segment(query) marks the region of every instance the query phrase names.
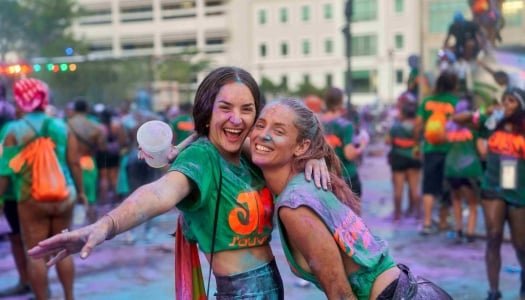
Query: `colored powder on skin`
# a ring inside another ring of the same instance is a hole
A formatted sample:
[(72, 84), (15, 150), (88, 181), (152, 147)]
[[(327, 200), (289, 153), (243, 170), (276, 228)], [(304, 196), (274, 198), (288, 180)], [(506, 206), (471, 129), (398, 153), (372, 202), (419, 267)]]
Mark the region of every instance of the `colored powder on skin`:
[(258, 266), (265, 263), (265, 261), (258, 259), (251, 254), (250, 253), (246, 253), (241, 257), (239, 259), (239, 265), (244, 267), (242, 268), (244, 269), (248, 268), (245, 266)]
[(276, 142), (283, 142), (283, 137), (275, 137), (274, 140)]

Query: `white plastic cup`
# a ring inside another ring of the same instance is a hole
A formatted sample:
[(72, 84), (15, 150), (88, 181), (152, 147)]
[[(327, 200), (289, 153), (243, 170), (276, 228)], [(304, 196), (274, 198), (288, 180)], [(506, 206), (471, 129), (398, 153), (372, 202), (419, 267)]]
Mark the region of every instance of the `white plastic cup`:
[(164, 122), (156, 120), (149, 121), (140, 126), (137, 132), (137, 141), (144, 154), (146, 163), (153, 168), (160, 168), (166, 166), (169, 162), (167, 157), (170, 151), (172, 143), (173, 135), (172, 129), (170, 125)]

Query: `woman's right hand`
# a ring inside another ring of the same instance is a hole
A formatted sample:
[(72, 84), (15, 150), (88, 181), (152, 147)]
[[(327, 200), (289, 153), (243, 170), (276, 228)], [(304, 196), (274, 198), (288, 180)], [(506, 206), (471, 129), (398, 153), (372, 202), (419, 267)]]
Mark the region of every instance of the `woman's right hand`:
[(64, 258), (72, 254), (79, 253), (82, 259), (86, 259), (90, 254), (95, 246), (100, 244), (110, 237), (111, 233), (114, 229), (114, 225), (111, 217), (105, 216), (92, 224), (75, 230), (70, 232), (66, 229), (60, 233), (40, 242), (34, 247), (28, 250), (28, 255), (36, 259), (43, 258), (51, 255), (55, 255), (47, 262), (47, 266), (52, 266)]

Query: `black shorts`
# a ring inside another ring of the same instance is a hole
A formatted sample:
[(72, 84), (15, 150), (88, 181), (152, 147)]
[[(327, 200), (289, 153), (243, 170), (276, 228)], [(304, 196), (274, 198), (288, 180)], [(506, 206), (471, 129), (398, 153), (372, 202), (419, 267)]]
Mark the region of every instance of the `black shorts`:
[(95, 158), (96, 162), (97, 168), (101, 169), (118, 168), (120, 163), (120, 156), (118, 153), (114, 153), (105, 151), (97, 151)]
[(467, 178), (447, 178), (447, 182), (452, 190), (457, 190), (461, 188), (463, 186), (473, 189), (477, 190), (478, 188), (478, 184), (476, 180), (475, 179)]
[(514, 208), (521, 208), (525, 207), (525, 205), (520, 205), (506, 201), (504, 196), (503, 193), (492, 190), (485, 189), (481, 189), (481, 199), (485, 201), (504, 201), (509, 207)]
[(446, 153), (425, 153), (423, 160), (423, 181), (422, 194), (430, 194), (436, 196), (441, 196), (444, 192), (444, 174)]
[(7, 221), (11, 229), (11, 234), (19, 234), (20, 232), (20, 228), (18, 210), (18, 203), (14, 200), (4, 200), (4, 208), (3, 210)]
[(401, 172), (405, 171), (409, 169), (419, 169), (423, 166), (422, 165), (421, 161), (416, 159), (405, 156), (391, 151), (388, 155), (388, 157), (389, 163), (393, 172)]

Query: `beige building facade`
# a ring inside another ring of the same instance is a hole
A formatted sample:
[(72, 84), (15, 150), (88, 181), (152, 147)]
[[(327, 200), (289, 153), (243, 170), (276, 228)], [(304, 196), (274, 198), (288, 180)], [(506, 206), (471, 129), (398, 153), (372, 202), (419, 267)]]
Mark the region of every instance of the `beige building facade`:
[[(235, 65), (247, 69), (260, 81), (265, 77), (276, 84), (285, 84), (292, 91), (305, 80), (319, 88), (330, 86), (345, 87), (347, 64), (345, 53), (345, 41), (342, 30), (346, 22), (344, 14), (345, 1), (341, 0), (103, 0), (79, 0), (87, 13), (75, 26), (75, 33), (89, 41), (91, 58), (106, 57), (151, 56), (159, 58), (193, 48), (199, 51), (194, 59), (205, 58), (212, 60), (212, 66)], [(354, 0), (354, 10), (352, 26), (352, 102), (358, 105), (370, 104), (376, 101), (391, 102), (405, 89), (409, 71), (407, 60), (410, 55), (423, 53), (424, 70), (431, 70), (455, 10), (462, 10), (468, 18), (469, 10), (465, 0)], [(524, 17), (523, 0), (507, 0), (507, 16), (511, 16), (512, 21), (502, 34), (505, 43), (523, 43)]]

